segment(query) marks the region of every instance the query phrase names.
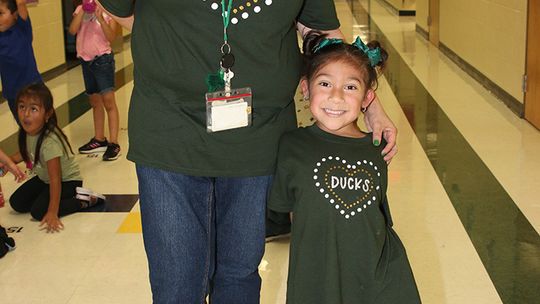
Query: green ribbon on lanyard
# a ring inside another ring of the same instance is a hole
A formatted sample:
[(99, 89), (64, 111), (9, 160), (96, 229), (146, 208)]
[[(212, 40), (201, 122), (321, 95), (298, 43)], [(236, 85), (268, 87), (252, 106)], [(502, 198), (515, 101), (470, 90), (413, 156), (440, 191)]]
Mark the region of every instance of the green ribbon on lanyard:
[(223, 20), (224, 36), (224, 44), (227, 44), (228, 39), (227, 34), (227, 29), (229, 25), (230, 21), (230, 17), (233, 0), (229, 0), (229, 2), (227, 7), (227, 11), (225, 11), (225, 0), (222, 0), (222, 16)]
[[(230, 52), (230, 47), (228, 43), (227, 29), (230, 23), (230, 18), (233, 0), (229, 0), (228, 5), (225, 4), (225, 0), (221, 0), (222, 10), (223, 28), (224, 42), (220, 50), (224, 53), (224, 47), (227, 46), (227, 53)], [(208, 92), (213, 92), (221, 90), (225, 87), (224, 74), (223, 70), (220, 68), (217, 73), (212, 73), (206, 76), (206, 83), (208, 88)], [(224, 7), (227, 6), (227, 9)]]

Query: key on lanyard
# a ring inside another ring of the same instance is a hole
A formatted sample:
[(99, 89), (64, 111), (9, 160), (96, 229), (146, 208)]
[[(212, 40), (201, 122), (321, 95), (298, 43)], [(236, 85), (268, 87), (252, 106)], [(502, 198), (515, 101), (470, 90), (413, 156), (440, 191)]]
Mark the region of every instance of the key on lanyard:
[(224, 43), (221, 48), (222, 56), (220, 62), (221, 67), (223, 71), (223, 76), (225, 84), (225, 91), (230, 91), (231, 87), (231, 80), (234, 76), (234, 74), (231, 69), (234, 64), (235, 60), (235, 58), (231, 51), (230, 45), (228, 43)]

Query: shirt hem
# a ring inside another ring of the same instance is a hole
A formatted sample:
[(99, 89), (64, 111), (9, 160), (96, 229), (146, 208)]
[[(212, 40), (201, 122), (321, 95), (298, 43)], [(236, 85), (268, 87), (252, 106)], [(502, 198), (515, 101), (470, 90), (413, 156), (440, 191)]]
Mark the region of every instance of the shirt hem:
[(128, 151), (127, 159), (133, 162), (137, 165), (141, 165), (155, 168), (168, 171), (177, 172), (182, 174), (194, 176), (211, 177), (241, 177), (264, 176), (273, 175), (275, 170), (257, 170), (235, 171), (233, 172), (229, 170), (210, 170), (187, 168), (179, 166), (172, 166), (168, 164), (161, 163), (153, 161), (149, 161), (132, 155)]
[(285, 207), (274, 206), (270, 204), (269, 203), (267, 207), (272, 210), (277, 212), (286, 213), (293, 212), (293, 208), (289, 208)]

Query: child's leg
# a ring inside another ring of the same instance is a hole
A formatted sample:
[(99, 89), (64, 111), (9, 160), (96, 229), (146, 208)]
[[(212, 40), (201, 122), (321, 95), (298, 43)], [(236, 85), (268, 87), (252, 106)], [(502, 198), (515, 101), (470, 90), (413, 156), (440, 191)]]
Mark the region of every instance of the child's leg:
[[(82, 187), (82, 181), (68, 181), (66, 182), (62, 182), (62, 189), (60, 198), (60, 202), (58, 214), (59, 217), (71, 214), (76, 212), (80, 210), (82, 206), (81, 202), (75, 198), (76, 192), (76, 187)], [(31, 214), (33, 218), (37, 220), (41, 220), (48, 211), (49, 203), (49, 186), (47, 189), (40, 194), (38, 198), (34, 202), (31, 209)]]
[(114, 94), (115, 84), (115, 63), (113, 54), (104, 54), (95, 59), (91, 67), (92, 72), (95, 78), (97, 90), (102, 95), (102, 102), (108, 115), (109, 133), (109, 141), (116, 144), (118, 143), (119, 116)]
[(118, 144), (119, 119), (119, 114), (115, 99), (115, 94), (113, 90), (107, 92), (102, 95), (103, 104), (108, 116), (109, 134), (109, 142)]
[(89, 95), (89, 101), (93, 111), (94, 131), (94, 138), (99, 141), (104, 141), (106, 138), (104, 132), (105, 111), (104, 107), (103, 96), (97, 93)]
[(11, 206), (16, 212), (23, 213), (27, 213), (32, 209), (32, 205), (36, 199), (44, 190), (48, 190), (49, 185), (40, 180), (37, 176), (35, 176), (20, 186), (11, 196), (9, 200)]
[(115, 100), (114, 90), (115, 84), (114, 78), (115, 76), (115, 63), (113, 54), (105, 54), (95, 60), (95, 65), (93, 65), (93, 71), (98, 85), (99, 91), (103, 98), (103, 103), (108, 116), (109, 132), (109, 143), (107, 149), (103, 155), (103, 160), (110, 161), (118, 159), (121, 150), (118, 144), (119, 118), (118, 109)]

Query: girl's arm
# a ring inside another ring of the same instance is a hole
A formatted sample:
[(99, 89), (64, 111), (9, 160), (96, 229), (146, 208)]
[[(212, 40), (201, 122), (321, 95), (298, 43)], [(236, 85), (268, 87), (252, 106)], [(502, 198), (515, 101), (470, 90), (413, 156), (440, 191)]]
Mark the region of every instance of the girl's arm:
[(29, 13), (28, 15), (28, 10), (26, 6), (26, 0), (18, 0), (16, 1), (17, 5), (18, 16), (24, 20), (26, 21), (28, 19)]
[(10, 157), (8, 157), (1, 149), (0, 151), (0, 162), (7, 164), (8, 163), (13, 162)]
[(17, 164), (23, 161), (23, 160), (22, 156), (20, 152), (16, 152), (18, 153), (12, 155), (11, 157), (10, 155), (11, 160), (16, 164)]
[(49, 185), (50, 191), (48, 211), (43, 218), (40, 224), (40, 227), (44, 225), (46, 226), (41, 229), (46, 229), (47, 232), (59, 232), (64, 227), (58, 216), (60, 202), (61, 186), (61, 168), (60, 157), (56, 157), (47, 161), (47, 169), (49, 177)]
[(98, 6), (96, 9), (95, 13), (96, 17), (100, 24), (105, 36), (106, 37), (108, 41), (112, 43), (116, 37), (116, 33), (117, 23), (112, 19), (107, 23), (104, 18), (103, 15), (104, 11)]
[(83, 19), (84, 13), (85, 12), (81, 9), (76, 15), (74, 15), (71, 22), (68, 30), (71, 35), (76, 35), (79, 30)]
[(119, 24), (123, 27), (130, 31), (132, 31), (133, 24), (134, 20), (134, 15), (132, 15), (128, 17), (119, 17), (113, 14), (104, 8), (99, 1), (95, 1), (97, 2), (99, 8), (100, 8), (110, 16)]
[[(14, 175), (17, 182), (20, 182), (25, 179), (25, 175), (19, 167), (15, 164), (13, 160), (9, 157), (1, 150), (0, 151), (0, 169), (3, 169), (3, 171), (8, 171), (12, 173)], [(0, 174), (0, 176), (4, 176), (7, 172), (2, 173), (4, 174)]]

